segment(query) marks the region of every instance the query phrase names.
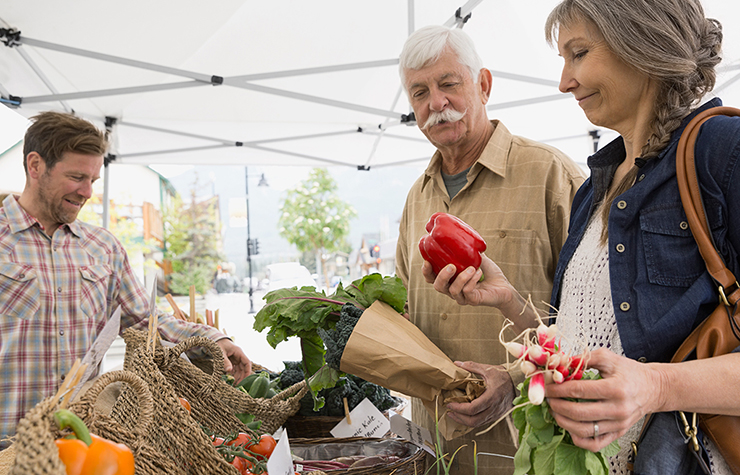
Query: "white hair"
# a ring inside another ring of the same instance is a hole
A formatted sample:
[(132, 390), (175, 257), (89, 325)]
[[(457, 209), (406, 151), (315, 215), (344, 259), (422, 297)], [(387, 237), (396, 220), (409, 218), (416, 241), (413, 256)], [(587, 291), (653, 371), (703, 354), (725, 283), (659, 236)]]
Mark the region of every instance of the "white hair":
[(477, 83), (480, 71), (483, 67), (483, 63), (475, 48), (473, 41), (467, 34), (460, 29), (453, 29), (443, 26), (432, 25), (421, 28), (410, 35), (406, 41), (399, 58), (399, 70), (402, 86), (406, 89), (405, 78), (405, 69), (418, 70), (436, 62), (448, 46), (457, 56), (459, 63), (469, 69), (472, 80)]

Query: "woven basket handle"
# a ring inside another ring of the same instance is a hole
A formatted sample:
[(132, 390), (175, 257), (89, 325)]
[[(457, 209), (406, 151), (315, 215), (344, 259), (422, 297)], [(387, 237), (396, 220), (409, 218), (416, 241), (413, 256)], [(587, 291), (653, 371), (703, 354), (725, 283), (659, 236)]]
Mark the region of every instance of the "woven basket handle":
[(84, 401), (94, 407), (95, 402), (106, 387), (115, 382), (123, 382), (129, 385), (137, 397), (139, 414), (136, 426), (131, 430), (138, 436), (142, 437), (146, 434), (154, 414), (153, 399), (147, 383), (137, 375), (129, 371), (123, 370), (118, 370), (102, 374), (83, 396)]
[(285, 389), (277, 394), (270, 399), (273, 400), (283, 400), (292, 401), (296, 399), (301, 399), (305, 395), (308, 390), (308, 384), (305, 379)]
[(210, 380), (209, 385), (205, 390), (213, 390), (221, 380), (225, 372), (224, 367), (224, 359), (221, 347), (207, 337), (196, 336), (187, 339), (170, 348), (165, 348), (164, 357), (164, 364), (167, 366), (171, 365), (183, 353), (192, 349), (201, 347), (212, 359), (213, 368), (212, 372), (209, 376)]

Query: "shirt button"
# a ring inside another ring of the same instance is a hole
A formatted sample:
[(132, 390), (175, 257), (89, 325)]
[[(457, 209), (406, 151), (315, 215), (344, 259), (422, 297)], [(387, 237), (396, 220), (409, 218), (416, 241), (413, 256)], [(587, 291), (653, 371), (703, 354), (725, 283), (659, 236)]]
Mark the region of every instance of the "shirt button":
[(623, 302), (620, 304), (620, 308), (621, 310), (626, 312), (627, 311), (630, 309), (630, 304), (627, 302)]
[(618, 209), (622, 210), (626, 208), (627, 206), (627, 205), (626, 201), (622, 200), (620, 200), (617, 204)]
[(641, 363), (643, 363), (647, 362), (647, 358), (643, 356), (641, 357), (639, 357), (637, 361)]
[(63, 329), (59, 331), (59, 334), (63, 336), (65, 332), (64, 331)]
[(63, 374), (61, 376), (61, 380), (64, 381), (66, 376)]
[(62, 291), (62, 287), (58, 287), (57, 291), (61, 293)]
[(504, 231), (500, 231), (499, 233), (499, 237), (501, 238), (505, 238), (506, 236), (506, 232)]
[(679, 226), (680, 226), (681, 229), (684, 230), (688, 229), (689, 227), (688, 223), (686, 221), (682, 221)]
[(638, 178), (638, 181), (642, 181), (645, 177), (645, 174), (641, 174)]
[(444, 314), (441, 314), (441, 318), (444, 320), (445, 320), (449, 317), (448, 316), (446, 313), (442, 313)]
[(616, 245), (616, 250), (620, 253), (624, 252), (625, 251), (625, 247), (622, 243)]
[(25, 274), (20, 274), (19, 277), (21, 279), (23, 279), (25, 276)]

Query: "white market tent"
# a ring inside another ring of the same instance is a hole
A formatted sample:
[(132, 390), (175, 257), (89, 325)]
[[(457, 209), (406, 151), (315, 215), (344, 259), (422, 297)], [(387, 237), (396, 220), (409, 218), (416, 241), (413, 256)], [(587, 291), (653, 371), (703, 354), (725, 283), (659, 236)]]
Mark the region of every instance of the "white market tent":
[[(112, 164), (170, 164), (344, 166), (366, 169), (427, 162), (434, 150), (407, 115), (410, 110), (397, 75), (397, 57), (408, 33), (428, 23), (462, 27), (473, 37), (486, 66), (494, 73), (494, 91), (488, 106), (490, 117), (502, 119), (513, 133), (548, 142), (582, 162), (592, 150), (591, 126), (570, 95), (557, 91), (561, 60), (544, 41), (543, 22), (557, 0), (379, 0), (263, 1), (129, 0), (121, 3), (96, 0), (3, 0), (0, 10), (0, 93), (2, 102), (27, 118), (42, 110), (69, 110), (113, 131)], [(708, 14), (724, 22), (725, 52), (716, 92), (729, 105), (740, 106), (740, 88), (733, 84), (740, 78), (740, 2), (725, 0), (703, 0)], [(609, 131), (598, 131), (606, 140)]]

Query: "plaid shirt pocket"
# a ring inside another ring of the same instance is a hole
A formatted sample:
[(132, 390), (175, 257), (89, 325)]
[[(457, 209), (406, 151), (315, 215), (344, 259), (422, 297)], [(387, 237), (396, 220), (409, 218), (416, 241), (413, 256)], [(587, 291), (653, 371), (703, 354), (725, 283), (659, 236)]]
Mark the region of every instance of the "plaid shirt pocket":
[(79, 268), (81, 277), (80, 282), (80, 307), (84, 314), (91, 318), (93, 318), (106, 308), (107, 300), (108, 278), (112, 273), (111, 268), (107, 265), (88, 265)]
[(31, 266), (9, 262), (0, 264), (0, 315), (4, 315), (23, 319), (30, 320), (37, 314), (40, 307), (40, 289), (35, 270)]

